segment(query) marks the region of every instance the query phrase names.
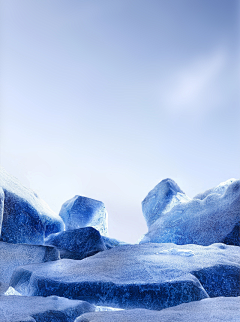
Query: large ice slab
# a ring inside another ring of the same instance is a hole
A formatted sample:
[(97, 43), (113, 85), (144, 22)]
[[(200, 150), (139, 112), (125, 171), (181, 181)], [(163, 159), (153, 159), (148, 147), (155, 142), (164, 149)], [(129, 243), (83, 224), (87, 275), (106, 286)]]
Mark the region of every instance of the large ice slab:
[(60, 252), (61, 258), (67, 258), (79, 260), (83, 259), (83, 258), (91, 256), (99, 252), (107, 249), (103, 240), (99, 232), (95, 229), (91, 227), (82, 228), (60, 232), (55, 234), (51, 234), (45, 241), (45, 244), (55, 246)]
[(84, 313), (89, 312), (95, 312), (95, 307), (87, 302), (76, 300), (70, 300), (65, 298), (61, 298), (56, 296), (51, 296), (46, 298), (42, 297), (35, 297), (13, 296), (0, 296), (0, 322), (25, 322), (29, 321), (34, 322), (47, 322), (49, 321), (54, 322), (61, 321), (68, 322), (72, 322), (78, 317)]
[(107, 236), (108, 232), (107, 212), (105, 208), (104, 203), (100, 201), (85, 197), (77, 195), (71, 199), (67, 201), (63, 204), (59, 214), (63, 220), (66, 226), (66, 230), (70, 230), (90, 226), (98, 230), (103, 236)]
[(10, 175), (1, 167), (0, 170), (0, 185), (4, 192), (4, 207), (1, 236), (2, 240), (7, 242), (14, 243), (41, 244), (44, 242), (44, 238), (50, 234), (60, 231), (64, 229), (64, 224), (61, 218), (51, 210), (47, 204), (41, 199), (37, 195), (34, 191), (23, 186), (17, 179)]
[(240, 247), (221, 244), (216, 244), (206, 247), (197, 245), (149, 244), (119, 246), (84, 259), (80, 261), (65, 259), (59, 261), (18, 267), (14, 272), (11, 281), (11, 286), (24, 295), (47, 296), (52, 294), (69, 298), (85, 300), (97, 305), (124, 308), (137, 308), (160, 309), (204, 298), (210, 296), (238, 296), (240, 291), (239, 284), (240, 262)]
[(158, 322), (207, 322), (239, 322), (240, 320), (239, 310), (240, 306), (240, 297), (232, 298), (219, 297), (219, 298), (209, 298), (198, 301), (185, 304), (181, 304), (177, 306), (157, 311), (142, 309), (127, 310), (121, 311), (105, 311), (84, 314), (76, 319), (75, 322)]
[[(149, 226), (149, 230), (140, 243), (150, 242), (157, 243), (167, 243), (172, 242), (178, 244), (190, 244), (209, 245), (213, 243), (218, 243), (222, 242), (231, 245), (240, 245), (239, 223), (240, 219), (240, 180), (231, 179), (210, 190), (198, 195), (193, 199), (182, 197), (178, 200), (177, 194), (172, 197), (168, 204), (166, 204), (164, 209), (161, 208), (158, 213), (158, 219)], [(156, 208), (153, 204), (149, 204), (148, 212), (155, 216)], [(169, 199), (163, 195), (160, 195), (160, 204)], [(154, 200), (158, 198), (156, 195)]]
[(21, 244), (9, 244), (4, 242), (0, 242), (0, 294), (4, 292), (8, 288), (11, 276), (15, 268), (21, 265), (25, 265), (35, 263), (39, 263), (56, 260), (60, 259), (59, 252), (56, 248), (48, 246), (33, 245)]

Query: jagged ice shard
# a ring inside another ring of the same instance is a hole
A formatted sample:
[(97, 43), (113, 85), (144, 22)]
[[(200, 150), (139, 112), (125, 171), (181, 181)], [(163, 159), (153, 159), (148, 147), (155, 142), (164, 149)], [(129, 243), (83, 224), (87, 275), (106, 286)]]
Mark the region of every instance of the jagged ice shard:
[(100, 201), (85, 197), (76, 195), (75, 197), (67, 201), (63, 204), (61, 209), (59, 215), (63, 220), (65, 224), (67, 230), (71, 230), (85, 227), (90, 226), (98, 230), (102, 236), (107, 236), (108, 232), (107, 212), (105, 208), (104, 203)]
[(0, 211), (3, 203), (1, 238), (4, 242), (14, 243), (43, 244), (45, 237), (52, 233), (60, 231), (64, 229), (64, 224), (61, 218), (49, 208), (49, 207), (43, 200), (39, 198), (35, 192), (22, 185), (17, 179), (10, 175), (1, 167), (0, 170), (0, 186), (4, 193), (4, 202), (2, 202), (3, 199), (1, 191), (0, 195), (1, 202), (0, 207)]
[(140, 243), (152, 242), (153, 243), (167, 243), (172, 242), (178, 244), (191, 244), (208, 245), (221, 242), (231, 245), (240, 245), (239, 237), (240, 203), (240, 180), (231, 179), (212, 189), (210, 189), (192, 199), (186, 196), (174, 182), (170, 179), (166, 179), (159, 183), (147, 196), (142, 203), (143, 213), (146, 219), (149, 229), (148, 233), (144, 236)]

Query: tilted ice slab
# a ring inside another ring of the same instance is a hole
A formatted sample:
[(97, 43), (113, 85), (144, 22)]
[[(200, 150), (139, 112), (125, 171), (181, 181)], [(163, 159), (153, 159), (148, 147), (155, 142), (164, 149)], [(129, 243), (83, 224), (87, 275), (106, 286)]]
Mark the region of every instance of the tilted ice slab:
[(99, 252), (107, 249), (102, 238), (100, 234), (97, 230), (92, 227), (85, 227), (82, 228), (60, 232), (55, 234), (51, 234), (45, 241), (45, 245), (51, 245), (56, 247), (60, 252), (61, 259), (62, 258), (78, 259), (79, 260), (93, 255)]
[(9, 296), (0, 296), (0, 322), (21, 322), (25, 321), (38, 322), (57, 321), (72, 322), (83, 313), (95, 311), (95, 307), (87, 302), (76, 300), (70, 300), (65, 298), (61, 298), (56, 296), (51, 296), (46, 298), (42, 297)]
[(56, 260), (60, 259), (59, 252), (56, 248), (48, 246), (33, 245), (21, 244), (9, 244), (4, 242), (0, 242), (0, 294), (4, 292), (8, 288), (11, 276), (15, 268), (21, 265), (25, 265), (35, 263), (39, 263)]
[(63, 220), (66, 226), (66, 230), (70, 230), (90, 226), (98, 230), (103, 236), (107, 236), (108, 232), (108, 216), (103, 202), (85, 197), (76, 195), (75, 197), (67, 201), (63, 204), (59, 214)]
[(69, 298), (85, 300), (96, 305), (124, 308), (137, 308), (160, 309), (208, 297), (225, 296), (239, 296), (240, 252), (240, 248), (235, 246), (229, 246), (222, 244), (216, 244), (206, 247), (197, 245), (149, 244), (119, 246), (84, 259), (80, 261), (64, 259), (59, 261), (18, 267), (14, 272), (11, 281), (11, 286), (23, 295), (34, 296), (48, 296), (52, 294)]
[[(168, 197), (164, 195), (160, 196), (159, 204), (163, 204), (166, 201), (164, 209), (159, 210), (158, 215), (158, 219), (149, 227), (149, 231), (143, 238), (140, 243), (145, 243), (149, 242), (158, 243), (167, 243), (172, 242), (178, 244), (191, 244), (208, 245), (221, 242), (231, 245), (240, 245), (239, 223), (240, 219), (240, 180), (231, 179), (216, 187), (196, 196), (193, 200), (185, 196), (180, 198), (178, 192), (168, 201)], [(156, 208), (153, 203), (149, 203), (148, 213), (151, 218), (151, 212), (155, 217)], [(155, 188), (149, 193), (150, 197), (153, 193), (155, 204), (158, 199), (158, 197), (154, 192)]]
[(84, 314), (76, 319), (75, 322), (158, 322), (229, 322), (239, 322), (240, 320), (239, 312), (240, 308), (240, 297), (235, 298), (231, 297), (227, 298), (223, 297), (217, 298), (209, 298), (194, 302), (179, 305), (171, 308), (167, 308), (160, 311), (156, 311), (143, 309), (126, 310), (122, 311), (96, 312)]
[(37, 195), (34, 191), (23, 186), (17, 179), (10, 175), (0, 166), (0, 185), (4, 192), (4, 207), (1, 234), (2, 240), (7, 242), (14, 243), (41, 244), (43, 243), (45, 237), (52, 233), (54, 233), (64, 229), (64, 224), (61, 218), (51, 210), (47, 204), (41, 199)]

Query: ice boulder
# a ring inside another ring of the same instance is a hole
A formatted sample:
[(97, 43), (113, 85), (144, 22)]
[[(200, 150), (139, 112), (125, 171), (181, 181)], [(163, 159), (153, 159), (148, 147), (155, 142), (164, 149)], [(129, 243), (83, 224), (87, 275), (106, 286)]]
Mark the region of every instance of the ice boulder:
[(4, 194), (4, 207), (2, 224), (1, 239), (6, 242), (13, 243), (39, 244), (43, 244), (45, 237), (52, 233), (60, 231), (64, 229), (64, 224), (61, 218), (51, 210), (47, 204), (41, 199), (37, 195), (34, 191), (23, 186), (17, 179), (10, 175), (2, 168), (0, 168), (0, 187), (2, 187)]
[(48, 246), (33, 245), (21, 244), (15, 244), (0, 242), (0, 294), (4, 292), (8, 288), (11, 276), (15, 268), (21, 265), (25, 265), (35, 263), (39, 263), (56, 260), (60, 259), (59, 252), (56, 248)]
[(96, 307), (86, 302), (78, 300), (70, 300), (65, 298), (61, 298), (56, 296), (51, 296), (46, 298), (42, 297), (9, 296), (0, 296), (0, 321), (3, 322), (45, 322), (51, 321), (52, 322), (62, 321), (67, 322), (74, 322), (75, 319), (84, 313), (89, 312), (94, 312)]
[(70, 230), (90, 226), (98, 230), (103, 236), (107, 236), (108, 232), (107, 213), (103, 202), (85, 197), (76, 195), (75, 197), (67, 201), (63, 204), (59, 214), (63, 220), (66, 226), (66, 230)]
[(99, 252), (107, 249), (105, 245), (99, 232), (95, 229), (91, 227), (82, 228), (71, 230), (65, 231), (49, 235), (45, 241), (45, 245), (51, 245), (56, 247), (60, 252), (61, 258), (67, 258), (79, 260), (83, 259), (83, 258), (91, 256)]
[(67, 259), (63, 259), (59, 261), (23, 266), (16, 269), (11, 278), (11, 286), (23, 295), (34, 296), (44, 296), (55, 295), (73, 299), (85, 300), (96, 305), (129, 309), (134, 308), (161, 309), (192, 301), (200, 300), (204, 298), (224, 296), (228, 297), (240, 295), (240, 283), (239, 279), (240, 269), (240, 247), (221, 244), (214, 244), (209, 246), (164, 244), (153, 244), (119, 246), (84, 259), (80, 261)]
[(179, 203), (183, 203), (188, 202), (190, 198), (185, 195), (185, 194), (179, 187), (172, 179), (164, 179), (150, 191), (147, 196), (142, 203), (142, 209), (148, 228), (160, 217), (162, 213), (168, 212), (175, 204)]
[(227, 298), (223, 297), (217, 298), (209, 298), (189, 303), (183, 304), (173, 307), (164, 309), (160, 311), (141, 309), (118, 311), (111, 311), (86, 313), (77, 318), (74, 322), (158, 322), (207, 322), (236, 322), (240, 321), (239, 315), (240, 301), (240, 297), (235, 298), (231, 297)]
[[(190, 244), (209, 245), (213, 243), (225, 243), (231, 245), (240, 245), (239, 223), (240, 219), (240, 180), (231, 179), (210, 190), (191, 199), (178, 192), (165, 206), (165, 208), (158, 211), (158, 219), (153, 222), (149, 227), (148, 232), (143, 238), (140, 243), (152, 242), (153, 243), (163, 243)], [(151, 218), (151, 210), (155, 217), (156, 208), (153, 203), (149, 203), (148, 213)], [(167, 202), (169, 200), (164, 194), (159, 197), (164, 199), (159, 202), (163, 205), (165, 198)], [(154, 193), (155, 199), (158, 198)], [(148, 194), (151, 196), (151, 192)]]

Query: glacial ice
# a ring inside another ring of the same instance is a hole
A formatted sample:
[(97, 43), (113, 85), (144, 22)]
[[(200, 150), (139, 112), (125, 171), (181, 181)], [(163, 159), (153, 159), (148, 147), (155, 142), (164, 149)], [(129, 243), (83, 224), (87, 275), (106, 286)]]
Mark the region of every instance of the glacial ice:
[(85, 227), (90, 226), (98, 230), (102, 236), (107, 236), (108, 232), (107, 212), (104, 205), (101, 201), (96, 200), (81, 196), (76, 195), (75, 197), (67, 201), (63, 204), (59, 214), (63, 220), (66, 226), (66, 230), (71, 230)]
[(110, 249), (117, 246), (123, 245), (127, 245), (127, 243), (122, 241), (120, 241), (116, 239), (104, 236), (102, 236), (102, 240), (103, 240), (105, 245), (107, 249)]
[(219, 297), (217, 298), (208, 298), (193, 302), (181, 304), (177, 306), (158, 311), (142, 309), (106, 312), (98, 312), (86, 313), (77, 318), (74, 322), (191, 322), (240, 322), (239, 314), (240, 302), (240, 297)]
[(107, 249), (105, 245), (99, 232), (95, 229), (91, 227), (85, 227), (83, 228), (75, 229), (52, 234), (45, 239), (45, 245), (51, 245), (56, 247), (60, 252), (61, 258), (66, 258), (80, 260), (86, 257), (91, 256), (99, 252)]
[(148, 228), (159, 218), (162, 213), (172, 210), (171, 209), (176, 203), (187, 202), (189, 198), (188, 198), (175, 182), (171, 179), (164, 179), (150, 191), (147, 196), (142, 203), (142, 209)]
[(0, 296), (0, 322), (21, 322), (25, 321), (46, 322), (58, 322), (56, 321), (72, 322), (83, 313), (95, 311), (95, 307), (87, 302), (76, 300), (70, 300), (65, 298), (61, 298), (56, 296), (51, 296), (46, 298), (42, 297), (34, 297), (16, 296)]
[(170, 248), (172, 249), (164, 250), (158, 253), (159, 254), (167, 254), (171, 255), (184, 256), (188, 257), (190, 256), (194, 256), (194, 252), (191, 250), (186, 249), (182, 249)]
[(33, 245), (21, 244), (15, 244), (0, 242), (0, 295), (8, 288), (11, 276), (15, 268), (19, 266), (24, 265), (35, 263), (39, 263), (56, 260), (60, 259), (59, 252), (56, 248), (48, 246)]
[[(230, 297), (240, 295), (239, 281), (240, 267), (240, 247), (221, 244), (214, 244), (210, 246), (190, 245), (160, 244), (143, 244), (141, 245), (133, 245), (119, 246), (84, 259), (80, 261), (65, 259), (59, 261), (23, 266), (16, 269), (12, 276), (10, 285), (23, 295), (34, 296), (48, 296), (52, 294), (69, 298), (85, 300), (96, 305), (108, 306), (122, 308), (135, 308), (160, 309), (208, 297), (226, 296)], [(176, 256), (175, 253), (182, 254), (187, 250), (195, 255), (189, 256)]]
[(0, 186), (0, 237), (1, 235), (2, 223), (3, 219), (4, 205), (4, 192), (2, 188)]
[[(2, 237), (0, 243), (0, 322), (25, 322), (70, 321), (81, 322), (169, 321), (215, 322), (220, 321), (229, 322), (238, 321), (240, 294), (240, 247), (231, 245), (239, 245), (240, 187), (240, 180), (231, 179), (190, 199), (172, 179), (163, 180), (147, 195), (142, 204), (143, 211), (149, 230), (139, 245), (130, 245), (107, 236), (107, 214), (103, 202), (83, 197), (76, 196), (63, 205), (59, 216), (55, 215), (43, 201), (32, 191), (24, 187), (14, 178), (1, 169), (0, 174), (0, 234), (2, 229)], [(44, 243), (49, 246), (33, 245)], [(64, 221), (67, 231), (58, 231), (64, 229)]]
[[(166, 187), (166, 183), (164, 180), (150, 192), (143, 202), (144, 216), (147, 212), (147, 218), (158, 217), (149, 227), (148, 232), (143, 238), (140, 243), (163, 243), (190, 244), (209, 245), (213, 243), (225, 243), (231, 245), (240, 245), (239, 223), (240, 217), (240, 180), (231, 179), (216, 187), (198, 195), (193, 199), (183, 196), (176, 188), (174, 191), (177, 192), (173, 195), (172, 189), (165, 189), (166, 194), (162, 193), (161, 187)], [(164, 207), (160, 207), (157, 205), (164, 205)], [(158, 193), (159, 189), (161, 193)]]
[[(15, 178), (7, 173), (1, 166), (0, 168), (0, 185), (4, 192), (4, 208), (1, 233), (1, 239), (6, 242), (13, 243), (43, 244), (44, 238), (50, 234), (63, 230), (64, 226), (62, 219), (50, 209), (48, 205), (41, 199), (32, 190), (25, 187)], [(1, 201), (2, 199), (2, 195), (0, 195)]]
[(22, 296), (22, 294), (18, 292), (12, 287), (10, 286), (4, 294), (6, 296), (14, 295), (21, 296)]
[(221, 183), (217, 186), (213, 188), (209, 189), (202, 193), (197, 194), (194, 198), (194, 199), (198, 199), (202, 200), (206, 198), (209, 195), (214, 193), (218, 194), (222, 196), (226, 191), (229, 186), (234, 182), (238, 180), (235, 179), (233, 178)]

